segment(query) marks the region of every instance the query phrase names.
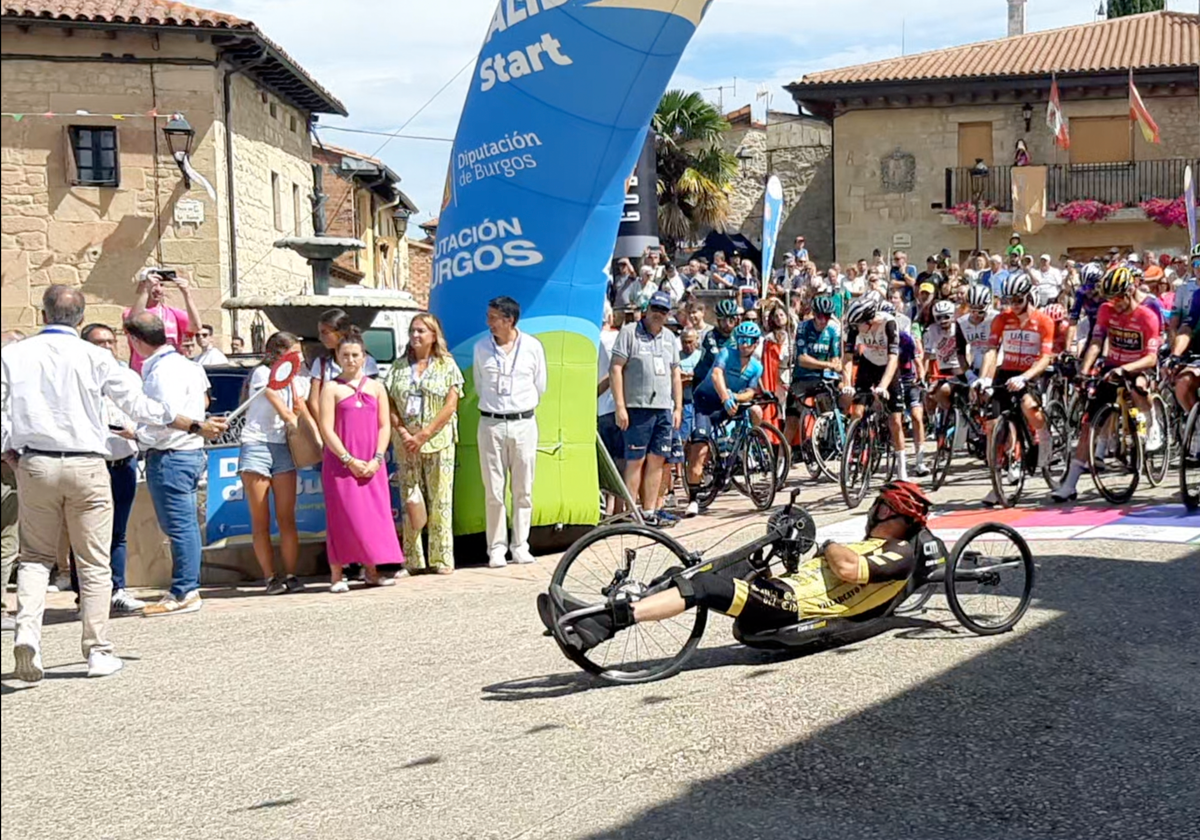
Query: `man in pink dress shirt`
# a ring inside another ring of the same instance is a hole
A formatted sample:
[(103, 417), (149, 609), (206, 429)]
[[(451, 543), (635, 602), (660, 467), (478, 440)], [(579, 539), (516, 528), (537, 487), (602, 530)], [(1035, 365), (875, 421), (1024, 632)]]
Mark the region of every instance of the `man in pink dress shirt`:
[[(149, 312), (161, 318), (166, 331), (167, 342), (177, 350), (181, 349), (185, 337), (196, 332), (201, 324), (201, 316), (191, 294), (190, 285), (187, 278), (161, 268), (144, 268), (138, 274), (137, 297), (133, 306), (123, 312), (123, 322), (144, 312)], [(174, 286), (182, 294), (186, 310), (164, 304), (166, 286)], [(140, 375), (144, 359), (130, 344), (130, 367)]]

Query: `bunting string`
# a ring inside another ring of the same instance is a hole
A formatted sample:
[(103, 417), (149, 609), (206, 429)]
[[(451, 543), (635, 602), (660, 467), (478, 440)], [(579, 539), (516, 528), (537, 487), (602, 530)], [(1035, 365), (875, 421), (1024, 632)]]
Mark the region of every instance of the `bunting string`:
[(173, 111), (160, 112), (157, 108), (141, 113), (109, 113), (93, 112), (83, 109), (73, 111), (65, 112), (23, 113), (17, 112), (0, 112), (0, 117), (11, 117), (16, 123), (28, 118), (56, 118), (79, 117), (93, 117), (108, 118), (118, 121), (133, 119), (169, 120), (175, 115)]

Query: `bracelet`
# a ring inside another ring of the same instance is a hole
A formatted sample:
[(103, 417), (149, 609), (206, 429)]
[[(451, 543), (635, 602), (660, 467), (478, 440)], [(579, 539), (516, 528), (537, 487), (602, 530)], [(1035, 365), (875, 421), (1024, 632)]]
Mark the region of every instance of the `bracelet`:
[(349, 464), (353, 459), (353, 458), (348, 451), (339, 457), (340, 462), (344, 465)]
[(377, 452), (373, 459), (381, 466), (385, 463), (385, 452)]

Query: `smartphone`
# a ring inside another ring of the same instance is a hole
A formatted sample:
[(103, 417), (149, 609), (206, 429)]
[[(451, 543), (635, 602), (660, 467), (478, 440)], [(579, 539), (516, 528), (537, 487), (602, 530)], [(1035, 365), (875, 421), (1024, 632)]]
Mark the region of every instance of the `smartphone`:
[(156, 271), (156, 273), (160, 280), (164, 282), (176, 282), (177, 276), (177, 270), (161, 269)]

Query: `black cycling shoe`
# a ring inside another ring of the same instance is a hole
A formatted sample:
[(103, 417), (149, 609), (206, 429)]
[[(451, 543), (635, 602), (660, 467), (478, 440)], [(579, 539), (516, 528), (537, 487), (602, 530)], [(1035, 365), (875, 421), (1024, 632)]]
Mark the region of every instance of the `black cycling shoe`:
[[(592, 649), (615, 635), (616, 630), (614, 617), (611, 609), (605, 611), (577, 619), (564, 628), (565, 641), (571, 647), (582, 652)], [(588, 607), (592, 605), (559, 592), (554, 599), (547, 593), (540, 593), (537, 599), (538, 616), (549, 631), (562, 615), (571, 612)]]

